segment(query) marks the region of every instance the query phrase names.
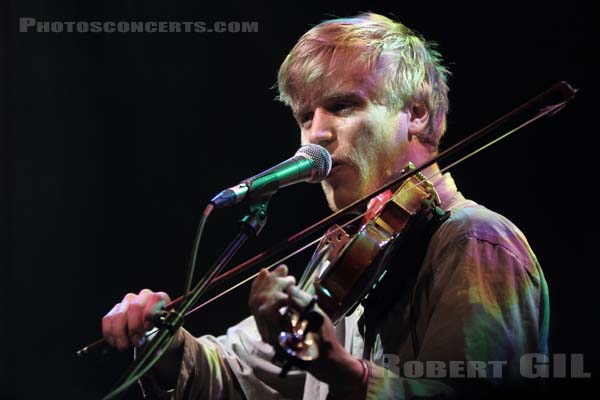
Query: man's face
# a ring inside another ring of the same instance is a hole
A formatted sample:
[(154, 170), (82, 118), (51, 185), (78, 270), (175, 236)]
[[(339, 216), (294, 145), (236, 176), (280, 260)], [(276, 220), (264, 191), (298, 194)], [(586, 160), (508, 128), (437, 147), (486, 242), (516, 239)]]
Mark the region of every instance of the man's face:
[(301, 128), (301, 136), (302, 144), (318, 144), (326, 148), (332, 155), (333, 166), (328, 178), (321, 183), (330, 208), (335, 211), (365, 196), (384, 184), (399, 173), (410, 160), (417, 162), (412, 158), (414, 150), (408, 138), (409, 114), (403, 111), (393, 111), (373, 101), (375, 90), (374, 79), (358, 72), (349, 67), (337, 72), (334, 76), (320, 80), (304, 91), (299, 102), (294, 105), (294, 114)]

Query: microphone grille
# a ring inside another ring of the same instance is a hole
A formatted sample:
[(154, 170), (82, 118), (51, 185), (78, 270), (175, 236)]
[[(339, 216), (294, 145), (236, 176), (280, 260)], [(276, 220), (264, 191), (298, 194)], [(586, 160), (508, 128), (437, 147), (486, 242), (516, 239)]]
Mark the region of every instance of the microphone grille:
[(322, 146), (314, 144), (308, 144), (299, 148), (299, 149), (295, 154), (303, 156), (312, 160), (314, 164), (313, 168), (314, 172), (313, 177), (307, 182), (312, 183), (320, 182), (327, 177), (330, 172), (332, 165), (332, 161), (330, 153)]

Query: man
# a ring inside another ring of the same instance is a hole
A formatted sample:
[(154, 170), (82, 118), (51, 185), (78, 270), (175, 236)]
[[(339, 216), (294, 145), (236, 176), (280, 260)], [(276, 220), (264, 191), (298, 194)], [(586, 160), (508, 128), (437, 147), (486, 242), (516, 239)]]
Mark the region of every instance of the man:
[[(548, 293), (543, 274), (522, 233), (505, 218), (467, 200), (457, 190), (449, 174), (440, 174), (437, 164), (424, 171), (439, 193), (442, 208), (451, 215), (433, 234), (421, 259), (415, 283), (381, 306), (386, 311), (371, 319), (374, 309), (359, 307), (335, 328), (327, 316), (319, 334), (323, 352), (307, 371), (293, 371), (284, 380), (278, 377), (279, 368), (270, 362), (279, 326), (279, 308), (291, 305), (302, 309), (312, 297), (298, 288), (284, 265), (271, 272), (263, 270), (253, 283), (249, 304), (253, 315), (218, 338), (206, 335), (197, 339), (181, 328), (172, 347), (146, 380), (146, 391), (159, 397), (192, 398), (371, 398), (450, 397), (483, 382), (502, 384), (518, 376), (519, 358), (523, 353), (545, 353), (548, 327)], [(448, 105), (447, 70), (442, 66), (439, 54), (419, 36), (400, 23), (375, 14), (365, 14), (354, 18), (325, 21), (304, 34), (280, 67), (279, 78), (280, 99), (291, 107), (301, 129), (301, 142), (324, 145), (332, 155), (334, 167), (322, 186), (330, 208), (335, 211), (366, 195), (398, 175), (410, 160), (418, 166), (435, 155), (444, 130)], [(150, 320), (154, 311), (170, 299), (165, 293), (144, 289), (137, 295), (129, 294), (103, 318), (103, 333), (108, 342), (119, 349), (140, 345), (145, 331), (152, 327)]]

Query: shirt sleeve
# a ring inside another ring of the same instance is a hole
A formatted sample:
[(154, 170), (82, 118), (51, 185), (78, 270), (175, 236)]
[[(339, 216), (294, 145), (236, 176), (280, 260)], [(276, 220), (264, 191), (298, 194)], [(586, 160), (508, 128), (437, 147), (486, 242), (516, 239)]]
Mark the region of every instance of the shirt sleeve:
[[(538, 263), (524, 241), (513, 247), (500, 242), (491, 241), (473, 236), (469, 236), (451, 246), (440, 246), (445, 249), (435, 257), (434, 265), (415, 291), (420, 294), (416, 300), (418, 351), (415, 364), (406, 363), (389, 368), (372, 363), (367, 388), (367, 399), (398, 399), (439, 397), (450, 398), (465, 390), (487, 390), (510, 386), (519, 380), (519, 358), (526, 353), (545, 352), (548, 326), (548, 296), (546, 284)], [(414, 365), (423, 371), (406, 370)]]
[(166, 391), (160, 387), (150, 374), (141, 381), (145, 398), (152, 399), (254, 399), (301, 399), (306, 372), (297, 370), (290, 371), (284, 380), (279, 377), (280, 368), (271, 362), (274, 350), (271, 346), (261, 341), (253, 318), (249, 317), (237, 325), (228, 329), (227, 334), (219, 337), (207, 335), (196, 338), (184, 329), (184, 339), (182, 361), (176, 387)]

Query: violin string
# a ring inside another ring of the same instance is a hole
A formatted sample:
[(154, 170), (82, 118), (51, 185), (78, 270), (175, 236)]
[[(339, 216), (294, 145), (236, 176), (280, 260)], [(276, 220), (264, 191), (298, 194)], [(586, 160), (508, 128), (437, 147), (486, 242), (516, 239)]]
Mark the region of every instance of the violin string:
[[(532, 123), (538, 119), (550, 113), (558, 111), (567, 104), (563, 102), (552, 106), (547, 107), (536, 116), (486, 144), (478, 148), (464, 156), (437, 171), (430, 176), (426, 177), (427, 181), (420, 181), (409, 187), (402, 190), (395, 194), (390, 199), (386, 200), (384, 204), (391, 202), (398, 196), (409, 192), (417, 187), (424, 185), (430, 180), (434, 178), (482, 151), (524, 127)], [(199, 305), (186, 313), (185, 317), (200, 309), (258, 276), (259, 271)], [(291, 253), (274, 262), (264, 269), (269, 270), (292, 257), (302, 252), (322, 240), (325, 235), (322, 235)], [(368, 209), (336, 228), (341, 230), (367, 214), (369, 210)]]

